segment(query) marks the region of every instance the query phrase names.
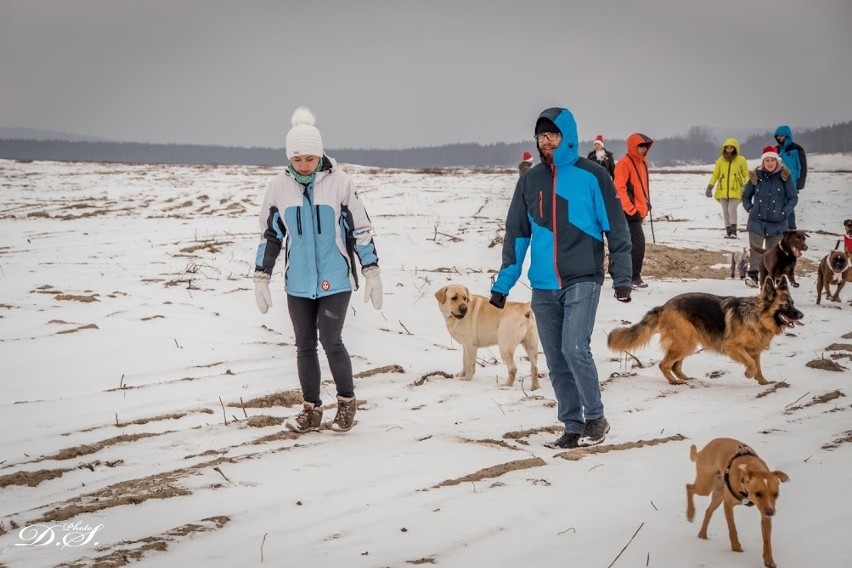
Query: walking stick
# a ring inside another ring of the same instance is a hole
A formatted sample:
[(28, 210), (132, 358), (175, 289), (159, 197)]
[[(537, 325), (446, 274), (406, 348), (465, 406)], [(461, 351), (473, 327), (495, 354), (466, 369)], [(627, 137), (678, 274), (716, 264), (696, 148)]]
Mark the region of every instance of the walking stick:
[(656, 244), (654, 232), (652, 208), (650, 198), (650, 190), (647, 191), (646, 198), (647, 200), (649, 217), (652, 236), (652, 244)]
[(654, 232), (653, 220), (653, 216), (652, 213), (649, 207), (649, 213), (650, 225), (652, 236), (652, 244), (656, 244)]

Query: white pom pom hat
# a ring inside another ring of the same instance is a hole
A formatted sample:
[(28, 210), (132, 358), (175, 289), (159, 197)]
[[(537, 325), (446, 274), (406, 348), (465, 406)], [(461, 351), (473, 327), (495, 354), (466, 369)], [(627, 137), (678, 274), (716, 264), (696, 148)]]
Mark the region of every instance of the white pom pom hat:
[(294, 112), (291, 118), (292, 127), (287, 134), (286, 139), (286, 153), (288, 160), (296, 156), (310, 156), (323, 157), (323, 143), (319, 130), (314, 126), (316, 121), (314, 116), (310, 110), (304, 106), (300, 106)]

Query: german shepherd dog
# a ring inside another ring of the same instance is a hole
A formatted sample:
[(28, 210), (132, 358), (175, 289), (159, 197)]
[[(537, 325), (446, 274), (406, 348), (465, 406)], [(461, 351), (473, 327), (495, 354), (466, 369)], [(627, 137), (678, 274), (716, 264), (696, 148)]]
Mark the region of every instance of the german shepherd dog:
[(770, 384), (761, 371), (760, 354), (769, 347), (771, 340), (785, 328), (800, 325), (804, 314), (795, 308), (786, 277), (776, 281), (768, 277), (757, 297), (725, 297), (702, 293), (685, 293), (672, 298), (662, 306), (652, 309), (636, 325), (614, 329), (608, 336), (608, 346), (614, 351), (629, 351), (646, 345), (655, 333), (660, 333), (664, 356), (658, 366), (670, 384), (682, 384), (691, 378), (682, 371), (682, 361), (694, 352), (699, 344), (711, 351), (723, 354), (745, 366), (745, 377), (754, 379), (761, 385)]

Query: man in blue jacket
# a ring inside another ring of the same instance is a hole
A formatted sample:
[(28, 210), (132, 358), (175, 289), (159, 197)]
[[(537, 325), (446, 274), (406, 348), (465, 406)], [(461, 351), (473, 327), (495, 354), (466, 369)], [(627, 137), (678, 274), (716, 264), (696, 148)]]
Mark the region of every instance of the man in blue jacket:
[[(793, 141), (793, 134), (789, 125), (781, 125), (776, 129), (774, 134), (777, 144), (776, 149), (783, 163), (789, 171), (794, 184), (798, 192), (801, 192), (805, 185), (807, 174), (807, 164), (805, 151), (801, 146)], [(788, 219), (788, 228), (792, 230), (797, 228), (796, 223), (795, 210)]]
[(491, 303), (502, 310), (509, 292), (521, 275), (522, 265), (528, 249), (531, 255), (528, 276), (532, 290), (532, 306), (558, 406), (558, 419), (565, 425), (561, 438), (545, 446), (553, 448), (571, 448), (602, 443), (610, 427), (604, 415), (598, 376), (590, 345), (604, 274), (604, 235), (609, 249), (609, 271), (618, 301), (629, 302), (631, 295), (631, 241), (626, 221), (610, 174), (596, 162), (578, 156), (579, 142), (576, 122), (571, 112), (564, 108), (548, 108), (540, 114), (534, 130), (541, 161), (519, 178), (506, 219), (501, 268), (492, 288)]

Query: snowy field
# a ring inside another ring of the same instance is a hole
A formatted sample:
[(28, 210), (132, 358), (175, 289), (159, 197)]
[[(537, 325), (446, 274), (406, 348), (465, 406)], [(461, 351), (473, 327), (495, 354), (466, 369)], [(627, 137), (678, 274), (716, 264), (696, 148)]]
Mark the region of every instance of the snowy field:
[[(532, 393), (525, 359), (514, 388), (500, 388), (507, 374), (496, 349), (481, 349), (473, 382), (441, 377), (461, 369), (461, 348), (449, 337), (432, 294), (451, 281), (487, 297), (492, 276), (500, 265), (503, 220), (516, 179), (515, 171), (418, 172), (348, 166), (374, 223), (386, 297), (380, 313), (354, 295), (343, 336), (357, 372), (358, 424), (350, 433), (289, 434), (281, 424), (300, 410), (293, 341), (279, 263), (272, 281), (274, 307), (264, 317), (256, 310), (250, 277), (259, 236), (256, 218), (266, 184), (276, 168), (0, 162), (0, 566), (11, 568), (121, 566), (298, 566), (397, 567), (428, 563), (441, 566), (762, 567), (759, 519), (755, 510), (739, 506), (735, 512), (744, 554), (731, 552), (721, 508), (711, 521), (708, 542), (695, 537), (708, 498), (698, 498), (696, 524), (685, 521), (685, 485), (695, 477), (688, 447), (723, 435), (749, 443), (772, 468), (787, 472), (774, 522), (774, 555), (779, 566), (847, 567), (852, 553), (852, 424), (849, 393), (852, 363), (852, 286), (844, 289), (842, 302), (816, 305), (815, 273), (801, 269), (794, 297), (806, 324), (776, 338), (762, 361), (765, 375), (783, 383), (764, 387), (743, 376), (743, 367), (719, 355), (699, 352), (684, 363), (695, 382), (679, 388), (667, 384), (656, 365), (662, 353), (656, 339), (633, 360), (607, 351), (606, 333), (680, 293), (694, 291), (743, 296), (753, 294), (738, 278), (646, 277), (650, 288), (634, 292), (632, 304), (617, 303), (606, 280), (592, 342), (612, 434), (595, 452), (553, 451), (542, 446), (560, 433), (550, 381)], [(689, 251), (718, 252), (718, 269), (748, 242), (724, 240), (719, 203), (703, 196), (713, 166), (651, 173), (656, 243)], [(797, 212), (799, 226), (811, 233), (806, 259), (816, 263), (834, 246), (851, 211), (852, 156), (814, 156)], [(520, 281), (508, 299), (529, 300), (530, 290)], [(326, 375), (324, 403), (334, 402), (334, 385)]]

